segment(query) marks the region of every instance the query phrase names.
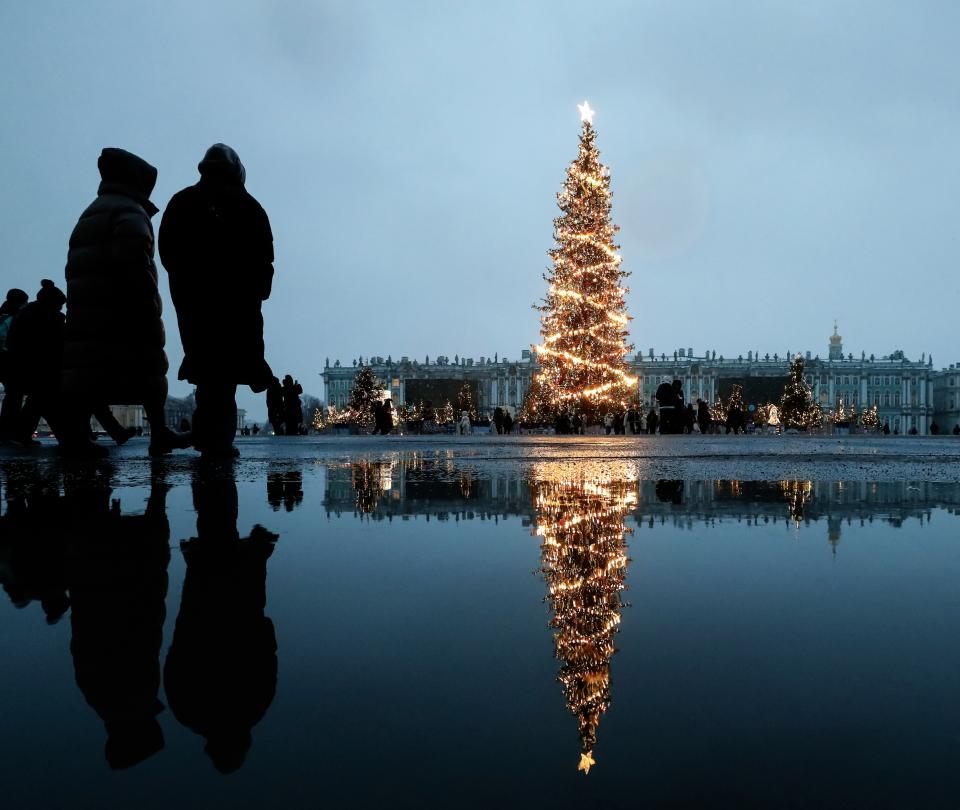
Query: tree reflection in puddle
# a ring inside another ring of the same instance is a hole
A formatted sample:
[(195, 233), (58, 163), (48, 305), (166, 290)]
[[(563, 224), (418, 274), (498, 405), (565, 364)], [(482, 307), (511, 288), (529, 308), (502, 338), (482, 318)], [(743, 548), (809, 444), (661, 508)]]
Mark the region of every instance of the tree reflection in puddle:
[(548, 599), (553, 615), (549, 625), (554, 629), (555, 657), (563, 663), (558, 674), (568, 708), (578, 719), (581, 753), (578, 769), (587, 774), (593, 765), (599, 721), (611, 704), (611, 660), (616, 650), (613, 642), (621, 621), (622, 599), (628, 563), (625, 518), (637, 502), (636, 478), (627, 477), (626, 469), (586, 470), (563, 464), (543, 464), (534, 468), (529, 482), (536, 513), (536, 533), (541, 539), (541, 570), (548, 586)]

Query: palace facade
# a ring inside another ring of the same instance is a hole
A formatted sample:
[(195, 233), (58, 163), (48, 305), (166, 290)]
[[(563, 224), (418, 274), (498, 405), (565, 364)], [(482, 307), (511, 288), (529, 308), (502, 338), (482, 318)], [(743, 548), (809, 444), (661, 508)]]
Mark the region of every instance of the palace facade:
[[(842, 338), (835, 327), (829, 339), (826, 358), (805, 351), (805, 377), (823, 411), (854, 406), (859, 410), (876, 405), (882, 423), (888, 423), (892, 432), (906, 433), (915, 428), (918, 434), (928, 435), (934, 421), (944, 433), (960, 422), (960, 363), (935, 372), (932, 358), (925, 354), (918, 360), (909, 360), (901, 350), (882, 356), (844, 354)], [(538, 365), (528, 349), (517, 360), (495, 357), (465, 358), (440, 356), (419, 361), (404, 357), (397, 361), (377, 356), (355, 359), (349, 366), (327, 360), (323, 373), (327, 405), (346, 408), (358, 367), (369, 364), (396, 406), (419, 400), (408, 392), (429, 383), (448, 383), (446, 391), (466, 380), (473, 384), (478, 412), (485, 415), (498, 406), (519, 409)], [(750, 349), (744, 357), (728, 358), (711, 351), (699, 356), (690, 347), (657, 355), (653, 349), (628, 359), (629, 371), (638, 378), (638, 396), (646, 408), (653, 404), (653, 393), (662, 381), (682, 380), (686, 401), (695, 402), (699, 397), (711, 403), (728, 395), (732, 384), (742, 384), (746, 403), (779, 400), (793, 353), (763, 355)]]

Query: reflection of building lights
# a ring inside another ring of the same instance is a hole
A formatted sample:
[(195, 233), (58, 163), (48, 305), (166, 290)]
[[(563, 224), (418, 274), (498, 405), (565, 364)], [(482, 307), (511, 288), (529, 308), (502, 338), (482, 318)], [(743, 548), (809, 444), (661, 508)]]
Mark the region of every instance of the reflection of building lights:
[(541, 570), (548, 585), (548, 598), (553, 614), (550, 624), (554, 629), (555, 656), (564, 663), (558, 674), (569, 709), (578, 718), (582, 755), (578, 769), (588, 773), (592, 764), (599, 720), (610, 706), (610, 661), (615, 651), (613, 636), (618, 631), (628, 557), (623, 518), (638, 502), (635, 474), (614, 478), (609, 472), (591, 477), (588, 470), (561, 463), (539, 465), (530, 482), (537, 519), (536, 533), (541, 539)]

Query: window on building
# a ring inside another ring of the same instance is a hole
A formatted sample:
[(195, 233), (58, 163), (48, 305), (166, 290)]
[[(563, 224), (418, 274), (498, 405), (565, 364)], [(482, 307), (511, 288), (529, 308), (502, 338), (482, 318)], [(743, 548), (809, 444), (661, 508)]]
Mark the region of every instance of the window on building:
[(874, 392), (873, 397), (873, 403), (876, 407), (880, 405), (880, 396), (879, 392)]
[(885, 392), (883, 396), (883, 403), (885, 407), (889, 407), (890, 405), (890, 394), (889, 392)]
[(899, 391), (895, 393), (895, 405), (900, 407), (901, 403), (901, 394)]

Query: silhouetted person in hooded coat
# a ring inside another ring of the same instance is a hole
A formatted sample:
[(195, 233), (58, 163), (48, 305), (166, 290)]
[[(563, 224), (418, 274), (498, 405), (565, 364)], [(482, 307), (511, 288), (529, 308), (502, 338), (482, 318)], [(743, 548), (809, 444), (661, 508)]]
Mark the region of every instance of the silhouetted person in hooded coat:
[(102, 178), (96, 200), (82, 213), (70, 237), (66, 273), (67, 315), (63, 361), (62, 392), (70, 407), (71, 420), (68, 433), (58, 437), (64, 447), (77, 453), (97, 453), (89, 438), (89, 419), (97, 404), (141, 404), (151, 425), (151, 454), (160, 455), (187, 444), (164, 425), (164, 407), (167, 394), (165, 337), (154, 252), (154, 235), (151, 218), (158, 211), (149, 198), (156, 182), (157, 170), (141, 158), (122, 149), (105, 148), (97, 163)]
[(166, 483), (155, 476), (144, 515), (121, 516), (118, 501), (110, 502), (109, 470), (105, 476), (83, 477), (65, 485), (65, 498), (76, 537), (67, 559), (67, 579), (71, 601), (72, 653), (77, 684), (87, 701), (104, 722), (107, 735), (105, 754), (112, 769), (123, 769), (139, 763), (164, 747), (163, 734), (156, 717), (164, 708), (158, 697), (160, 682), (159, 652), (162, 642), (169, 557), (169, 526), (165, 512)]
[(271, 294), (274, 258), (272, 233), (266, 212), (245, 189), (245, 170), (235, 150), (221, 143), (211, 146), (198, 166), (201, 180), (174, 195), (164, 213), (160, 228), (160, 258), (168, 274), (185, 356), (177, 378), (196, 384), (196, 410), (194, 418), (195, 448), (212, 455), (232, 455), (237, 418), (235, 397), (237, 385), (248, 385), (255, 393), (266, 390), (274, 377), (264, 357), (262, 304)]
[(193, 484), (194, 505), (197, 513), (197, 537), (180, 543), (187, 566), (179, 612), (164, 669), (164, 684), (170, 707), (178, 721), (206, 739), (205, 750), (219, 772), (228, 773), (240, 768), (252, 743), (251, 729), (262, 719), (274, 698), (277, 678), (277, 647), (273, 623), (266, 616), (266, 565), (278, 536), (256, 525), (248, 538), (241, 539), (237, 530), (238, 496), (231, 469), (201, 470)]

